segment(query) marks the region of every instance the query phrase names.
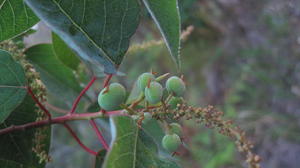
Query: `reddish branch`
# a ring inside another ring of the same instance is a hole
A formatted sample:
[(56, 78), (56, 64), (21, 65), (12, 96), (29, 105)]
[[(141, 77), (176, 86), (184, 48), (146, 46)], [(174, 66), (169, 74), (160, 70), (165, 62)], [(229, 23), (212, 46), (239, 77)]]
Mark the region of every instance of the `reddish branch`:
[(30, 94), (32, 98), (37, 104), (45, 113), (48, 117), (49, 119), (50, 121), (51, 119), (51, 115), (49, 111), (42, 105), (38, 99), (34, 94), (31, 88), (29, 87), (27, 87), (27, 90), (29, 94)]
[(16, 126), (14, 125), (0, 130), (0, 135), (7, 134), (5, 133), (10, 133), (16, 131), (23, 131), (28, 129), (33, 128), (41, 127), (53, 124), (63, 124), (69, 121), (80, 120), (88, 120), (96, 118), (102, 117), (105, 115), (101, 112), (97, 112), (95, 113), (85, 113), (68, 115), (57, 117), (50, 120), (45, 120), (37, 121), (29, 123), (22, 125), (18, 125)]
[(72, 136), (83, 149), (89, 153), (96, 156), (97, 154), (98, 153), (94, 151), (89, 148), (83, 144), (76, 134), (69, 125), (65, 123), (64, 125), (70, 133)]
[(74, 102), (72, 107), (69, 113), (71, 114), (74, 113), (76, 109), (78, 104), (82, 97), (92, 85), (95, 81), (96, 79), (96, 78), (94, 75), (91, 80), (88, 84), (81, 92)]
[(98, 138), (102, 145), (103, 145), (104, 149), (108, 151), (109, 149), (109, 147), (102, 134), (98, 128), (94, 120), (92, 120), (94, 119), (90, 120), (90, 124), (91, 124)]
[(114, 74), (108, 74), (105, 79), (103, 83), (103, 88), (107, 87), (113, 75)]

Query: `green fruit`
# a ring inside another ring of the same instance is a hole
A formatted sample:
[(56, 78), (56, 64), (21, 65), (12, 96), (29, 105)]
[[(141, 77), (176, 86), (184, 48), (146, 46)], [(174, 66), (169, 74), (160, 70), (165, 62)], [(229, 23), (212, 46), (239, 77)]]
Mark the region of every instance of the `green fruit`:
[(176, 123), (171, 123), (170, 126), (170, 130), (171, 132), (176, 134), (180, 136), (182, 135), (182, 128), (180, 124)]
[(171, 152), (175, 152), (177, 150), (181, 143), (181, 141), (180, 137), (176, 134), (168, 134), (164, 136), (162, 140), (162, 145), (167, 151)]
[(178, 107), (177, 106), (178, 104), (182, 104), (182, 102), (183, 102), (181, 97), (175, 97), (173, 96), (169, 101), (168, 103), (170, 107), (170, 109), (174, 109)]
[(146, 72), (146, 73), (141, 74), (138, 78), (137, 83), (138, 88), (142, 91), (144, 91), (146, 86), (147, 86), (147, 85), (149, 81), (153, 81), (155, 80), (155, 76), (151, 73)]
[(167, 90), (175, 96), (180, 97), (178, 96), (183, 96), (184, 92), (185, 92), (186, 88), (185, 84), (182, 79), (176, 76), (172, 76), (174, 77), (171, 77), (167, 80), (166, 85)]
[(155, 104), (160, 102), (162, 98), (163, 92), (163, 88), (160, 83), (156, 82), (157, 81), (152, 81), (149, 86), (148, 88), (148, 85), (145, 89), (145, 99), (151, 104)]
[(147, 113), (144, 113), (144, 118), (142, 122), (143, 124), (147, 124), (152, 118), (152, 116), (149, 112), (145, 112)]
[(98, 102), (101, 108), (105, 110), (110, 111), (119, 109), (121, 104), (125, 101), (126, 95), (126, 91), (124, 87), (121, 84), (117, 83), (113, 83), (109, 85), (108, 88), (104, 88), (100, 93), (98, 97)]

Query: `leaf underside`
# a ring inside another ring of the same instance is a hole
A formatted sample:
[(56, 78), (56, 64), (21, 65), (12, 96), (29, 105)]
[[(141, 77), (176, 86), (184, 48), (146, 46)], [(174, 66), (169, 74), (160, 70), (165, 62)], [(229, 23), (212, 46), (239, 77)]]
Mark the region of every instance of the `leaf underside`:
[(39, 20), (25, 3), (23, 0), (0, 0), (0, 41), (1, 41), (12, 38), (22, 33), (30, 28), (35, 24), (36, 24)]
[(9, 116), (11, 112), (21, 104), (26, 95), (26, 89), (20, 87), (25, 87), (26, 83), (25, 73), (21, 65), (13, 60), (12, 56), (7, 52), (3, 50), (0, 50), (0, 124), (4, 122), (5, 119)]
[(54, 52), (57, 57), (63, 64), (76, 71), (78, 66), (80, 62), (80, 61), (75, 53), (65, 44), (63, 40), (61, 40), (59, 36), (54, 33), (52, 33), (52, 40), (53, 48)]
[[(0, 167), (3, 168), (44, 168), (45, 163), (39, 163), (39, 159), (32, 149), (35, 145), (35, 135), (36, 129), (31, 129), (29, 130), (16, 132), (3, 135), (0, 136), (0, 142), (1, 146), (0, 155)], [(35, 102), (31, 98), (31, 97), (28, 93), (21, 105), (16, 108), (11, 114), (4, 122), (5, 123), (0, 124), (0, 129), (2, 129), (12, 125), (21, 125), (26, 123), (35, 121), (37, 117)], [(43, 144), (42, 150), (43, 148), (47, 154), (48, 153), (50, 142), (51, 131), (50, 127), (43, 130), (41, 136), (43, 137), (43, 141), (40, 143)]]
[(153, 19), (158, 27), (166, 43), (168, 49), (173, 59), (177, 65), (178, 68), (180, 68), (181, 61), (180, 60), (180, 34), (181, 28), (180, 17), (177, 0), (143, 0), (144, 3), (148, 11), (151, 15)]
[(104, 163), (103, 168), (143, 168), (141, 167), (150, 168), (180, 168), (176, 163), (159, 157), (157, 151), (157, 146), (151, 137), (149, 136), (143, 131), (139, 129), (135, 121), (130, 118), (132, 117), (117, 116), (119, 117), (113, 117), (113, 132), (115, 135), (113, 143), (110, 151), (107, 155)]
[[(59, 99), (68, 102), (76, 97), (81, 90), (81, 88), (73, 73), (71, 69), (63, 64), (57, 57), (54, 52), (51, 44), (40, 44), (27, 49), (25, 53), (28, 59), (28, 60), (32, 62), (36, 69), (40, 74), (42, 80), (45, 84), (48, 92), (57, 97)], [(62, 97), (62, 93), (64, 94)]]
[(24, 0), (36, 14), (40, 18), (57, 34), (85, 61), (95, 67), (96, 66), (100, 69), (103, 65), (105, 73), (116, 73), (116, 66), (120, 65), (125, 53), (128, 49), (130, 37), (133, 35), (138, 26), (140, 10), (138, 0), (125, 0), (121, 1), (117, 0), (75, 0), (69, 1), (47, 0)]

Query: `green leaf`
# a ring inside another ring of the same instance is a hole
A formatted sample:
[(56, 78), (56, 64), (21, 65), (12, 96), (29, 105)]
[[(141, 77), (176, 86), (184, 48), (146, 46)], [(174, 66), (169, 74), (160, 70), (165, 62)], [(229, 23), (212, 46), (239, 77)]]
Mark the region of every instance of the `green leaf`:
[(95, 162), (93, 167), (96, 168), (101, 168), (102, 165), (104, 161), (106, 153), (106, 150), (103, 150), (99, 151), (97, 156), (95, 158)]
[[(44, 168), (45, 163), (39, 163), (39, 159), (32, 149), (35, 145), (35, 141), (37, 140), (35, 136), (37, 129), (29, 129), (31, 130), (22, 131), (6, 134), (0, 136), (0, 142), (1, 146), (0, 155), (0, 167), (9, 168), (14, 168), (12, 167), (21, 168)], [(36, 113), (37, 108), (34, 101), (33, 101), (28, 93), (26, 97), (20, 106), (13, 111), (9, 117), (5, 120), (3, 124), (0, 124), (0, 129), (5, 128), (12, 125), (19, 125), (35, 121), (37, 117), (37, 111)], [(50, 127), (46, 128), (43, 128), (42, 134), (40, 134), (43, 140), (41, 140), (43, 145), (42, 149), (43, 148), (47, 154), (49, 149), (50, 144), (50, 140), (51, 132)]]
[(59, 36), (54, 33), (52, 33), (52, 40), (54, 52), (59, 60), (64, 64), (70, 68), (76, 71), (78, 66), (80, 62), (80, 61), (75, 53), (67, 46), (63, 40), (61, 40)]
[(21, 104), (26, 95), (27, 90), (23, 88), (26, 84), (26, 82), (25, 73), (21, 65), (13, 60), (12, 56), (7, 52), (3, 50), (0, 50), (0, 124), (4, 122), (4, 121), (10, 114), (13, 110)]
[(179, 69), (181, 64), (180, 59), (180, 32), (181, 27), (180, 18), (177, 0), (143, 0), (144, 3), (148, 11), (151, 15), (153, 19), (158, 27), (166, 43), (168, 49), (173, 59), (176, 63)]
[(38, 19), (30, 9), (24, 2), (23, 0), (0, 0), (0, 19), (1, 17), (0, 26), (0, 41), (1, 41), (12, 38), (22, 33), (30, 28), (39, 21), (38, 20)]
[(138, 127), (136, 123), (129, 117), (121, 116), (111, 118), (114, 121), (112, 122), (113, 142), (111, 149), (107, 155), (104, 163), (103, 168), (116, 168), (133, 167), (131, 168), (139, 167), (137, 168), (143, 167), (148, 168), (152, 167), (167, 168), (180, 168), (176, 163), (159, 157), (157, 151), (157, 146), (153, 140), (153, 139), (140, 129)]
[(34, 65), (36, 69), (40, 74), (41, 78), (43, 82), (46, 86), (50, 94), (54, 95), (61, 100), (68, 102), (72, 102), (73, 100), (78, 94), (81, 90), (81, 88), (73, 73), (71, 69), (65, 66), (58, 59), (54, 53), (52, 45), (48, 44), (41, 44), (32, 47), (25, 51), (27, 57)]
[(116, 66), (120, 65), (128, 48), (130, 38), (134, 33), (138, 26), (140, 9), (138, 0), (126, 0), (122, 1), (116, 0), (91, 0), (87, 1), (77, 0), (68, 1), (50, 0), (24, 0), (31, 8), (35, 12), (37, 16), (47, 23), (52, 30), (56, 33), (84, 60), (88, 62), (91, 66), (98, 67), (104, 66), (104, 71), (108, 73), (116, 73)]

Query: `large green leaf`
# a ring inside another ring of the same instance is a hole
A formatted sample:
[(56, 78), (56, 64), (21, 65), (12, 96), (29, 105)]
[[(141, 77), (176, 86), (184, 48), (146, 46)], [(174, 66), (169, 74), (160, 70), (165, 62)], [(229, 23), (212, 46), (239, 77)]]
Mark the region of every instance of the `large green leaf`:
[[(20, 168), (44, 168), (45, 164), (43, 163), (39, 163), (39, 159), (32, 149), (33, 149), (37, 140), (35, 134), (38, 129), (32, 129), (30, 130), (22, 131), (6, 134), (0, 136), (0, 142), (1, 146), (0, 155), (0, 167), (7, 168), (15, 168), (13, 167)], [(0, 129), (13, 125), (19, 125), (35, 121), (37, 117), (37, 111), (36, 113), (37, 108), (34, 101), (33, 101), (28, 93), (26, 97), (19, 107), (15, 109), (11, 114), (4, 122), (3, 124), (0, 124)], [(50, 127), (45, 129), (39, 134), (41, 143), (45, 152), (47, 153), (49, 149), (51, 132)]]
[(27, 30), (31, 27), (38, 22), (38, 19), (30, 9), (26, 5), (23, 0), (0, 0), (0, 41), (1, 41), (12, 38), (18, 35)]
[(181, 27), (180, 18), (177, 0), (143, 0), (144, 3), (147, 9), (148, 10), (159, 29), (164, 39), (172, 57), (179, 67), (180, 67), (180, 32)]
[(102, 165), (104, 161), (106, 153), (107, 153), (106, 150), (102, 150), (98, 152), (98, 154), (95, 158), (95, 162), (93, 168), (101, 168)]
[(21, 104), (23, 100), (26, 95), (26, 89), (20, 87), (25, 87), (26, 83), (25, 73), (21, 65), (15, 62), (9, 53), (3, 50), (0, 50), (0, 125), (6, 119), (13, 110)]
[(104, 66), (104, 70), (108, 73), (116, 73), (116, 66), (120, 65), (125, 53), (128, 49), (130, 37), (133, 35), (138, 26), (140, 9), (138, 0), (88, 0), (90, 1), (82, 0), (63, 1), (55, 0), (24, 0), (31, 8), (35, 12), (37, 16), (47, 23), (53, 31), (59, 35), (83, 60), (88, 61), (91, 65), (99, 67)]
[(174, 162), (161, 158), (160, 157), (157, 152), (157, 146), (154, 142), (152, 138), (145, 133), (145, 132), (138, 128), (137, 123), (129, 117), (121, 116), (111, 118), (114, 121), (112, 122), (113, 142), (111, 146), (111, 149), (107, 155), (104, 163), (103, 168), (143, 168), (141, 167), (148, 168), (156, 167), (163, 168), (179, 168), (179, 166)]
[(54, 95), (59, 99), (68, 102), (72, 102), (73, 100), (78, 94), (81, 90), (81, 88), (73, 73), (71, 69), (67, 67), (62, 63), (58, 59), (54, 53), (52, 45), (48, 44), (42, 44), (31, 47), (25, 53), (27, 57), (34, 65), (36, 69), (40, 74), (42, 80), (45, 84), (50, 94)]
[(80, 62), (80, 61), (74, 52), (67, 46), (63, 40), (61, 40), (59, 36), (54, 33), (52, 33), (52, 40), (54, 52), (59, 60), (64, 64), (70, 68), (76, 71), (78, 66)]

